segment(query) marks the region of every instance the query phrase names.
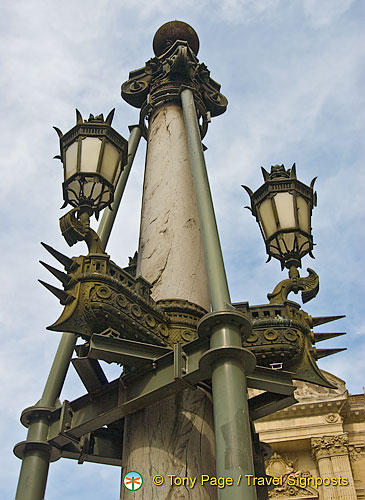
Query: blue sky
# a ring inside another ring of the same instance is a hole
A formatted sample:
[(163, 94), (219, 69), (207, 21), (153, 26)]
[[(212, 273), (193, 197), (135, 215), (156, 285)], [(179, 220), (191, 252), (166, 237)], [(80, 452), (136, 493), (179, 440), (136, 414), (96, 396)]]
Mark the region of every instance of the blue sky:
[[(283, 162), (289, 168), (296, 161), (298, 178), (307, 184), (317, 175), (318, 207), (313, 211), (314, 261), (306, 256), (302, 268), (313, 267), (320, 276), (320, 294), (303, 308), (311, 315), (347, 314), (346, 318), (317, 331), (346, 331), (348, 335), (317, 347), (347, 347), (347, 351), (320, 362), (321, 367), (344, 379), (353, 395), (364, 391), (363, 362), (365, 354), (363, 307), (364, 189), (364, 96), (360, 90), (364, 82), (364, 3), (360, 0), (292, 0), (146, 1), (81, 0), (77, 1), (3, 1), (0, 14), (1, 34), (0, 100), (3, 107), (0, 139), (2, 181), (0, 185), (2, 220), (2, 292), (0, 300), (2, 343), (1, 355), (2, 397), (1, 430), (2, 437), (0, 490), (2, 498), (14, 498), (20, 463), (12, 454), (12, 446), (25, 438), (25, 430), (18, 421), (21, 410), (39, 399), (60, 335), (44, 329), (58, 317), (62, 306), (36, 282), (37, 278), (50, 279), (37, 261), (48, 259), (39, 242), (44, 241), (72, 256), (86, 252), (83, 243), (69, 250), (58, 229), (58, 219), (62, 214), (62, 166), (52, 157), (58, 153), (58, 141), (53, 124), (65, 131), (73, 126), (76, 106), (86, 116), (116, 109), (114, 127), (127, 138), (129, 125), (138, 122), (138, 111), (120, 100), (120, 86), (130, 71), (141, 67), (152, 55), (152, 37), (160, 25), (169, 20), (181, 19), (195, 27), (200, 39), (199, 59), (209, 67), (212, 77), (220, 83), (229, 103), (226, 114), (213, 119), (204, 142), (208, 148), (206, 158), (233, 302), (263, 303), (278, 281), (284, 278), (278, 262), (266, 263), (264, 245), (255, 220), (245, 208), (249, 198), (239, 185), (246, 184), (254, 190), (262, 184), (260, 168)], [(116, 468), (86, 464), (79, 466), (74, 461), (62, 460), (51, 466), (46, 498), (118, 499), (120, 471)], [(142, 142), (108, 248), (113, 260), (123, 267), (137, 247), (145, 146)], [(71, 369), (61, 398), (72, 400), (84, 391)]]

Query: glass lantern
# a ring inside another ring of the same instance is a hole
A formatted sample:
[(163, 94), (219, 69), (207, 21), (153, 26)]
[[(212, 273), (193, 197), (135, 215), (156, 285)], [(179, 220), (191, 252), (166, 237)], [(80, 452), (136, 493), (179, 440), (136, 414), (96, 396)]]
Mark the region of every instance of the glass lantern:
[(110, 112), (105, 121), (102, 114), (95, 117), (91, 114), (88, 120), (83, 120), (80, 112), (76, 110), (77, 124), (65, 134), (55, 127), (60, 139), (61, 160), (64, 167), (64, 174), (63, 191), (64, 203), (63, 208), (69, 204), (81, 212), (86, 211), (91, 215), (95, 213), (97, 219), (101, 210), (110, 205), (113, 201), (115, 188), (122, 171), (127, 162), (128, 148), (128, 142), (111, 127), (114, 111)]
[(291, 169), (286, 170), (283, 165), (276, 165), (271, 167), (270, 174), (262, 167), (262, 171), (265, 183), (254, 193), (247, 186), (243, 186), (251, 197), (251, 210), (259, 224), (264, 239), (269, 260), (273, 257), (280, 260), (282, 267), (301, 267), (301, 258), (308, 254), (313, 257), (312, 253), (313, 247), (313, 238), (311, 232), (311, 222), (312, 208), (316, 206), (317, 198), (316, 193), (312, 191), (316, 179), (313, 179), (309, 187), (296, 179), (296, 169), (295, 163)]

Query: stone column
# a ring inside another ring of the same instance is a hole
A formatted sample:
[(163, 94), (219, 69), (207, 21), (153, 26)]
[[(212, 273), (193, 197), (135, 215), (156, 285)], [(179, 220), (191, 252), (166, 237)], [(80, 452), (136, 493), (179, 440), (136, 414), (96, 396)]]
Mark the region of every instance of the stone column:
[[(332, 464), (328, 447), (328, 441), (326, 437), (319, 438), (311, 438), (312, 453), (314, 460), (318, 463), (319, 475), (322, 479), (327, 478), (333, 478), (334, 474)], [(321, 495), (324, 500), (338, 500), (338, 495), (336, 486), (329, 485), (321, 487), (322, 495)]]
[[(327, 499), (344, 500), (356, 500), (357, 498), (349, 457), (348, 448), (348, 438), (346, 434), (331, 436), (324, 436), (320, 438), (312, 438), (312, 447), (313, 455), (317, 462), (321, 478), (332, 478), (337, 480), (337, 486), (322, 486), (323, 497)], [(344, 478), (348, 484), (342, 484)]]
[(338, 497), (341, 500), (356, 500), (357, 498), (350, 461), (348, 449), (348, 438), (346, 433), (341, 435), (333, 436), (330, 443), (329, 452), (330, 450), (332, 464), (335, 477), (339, 477), (347, 479), (349, 483), (348, 485), (337, 485)]
[[(145, 68), (131, 72), (129, 80), (122, 85), (122, 97), (131, 105), (141, 108), (141, 123), (148, 119), (147, 150), (137, 266), (137, 273), (153, 284), (152, 295), (163, 306), (174, 310), (176, 319), (185, 315), (178, 308), (195, 309), (200, 316), (211, 309), (204, 255), (200, 233), (200, 226), (180, 96), (182, 89), (187, 86), (194, 89), (199, 116), (205, 128), (207, 118), (224, 112), (227, 102), (219, 92), (219, 85), (210, 79), (208, 69), (196, 59), (199, 41), (195, 31), (183, 22), (175, 21), (162, 26), (156, 33), (153, 44), (156, 57), (147, 62)], [(210, 394), (201, 388), (189, 388), (126, 418), (123, 448), (123, 474), (132, 470), (140, 472), (144, 480), (142, 488), (135, 493), (122, 488), (121, 498), (127, 500), (137, 497), (141, 500), (174, 499), (213, 500), (217, 498), (217, 487), (199, 484), (201, 475), (215, 476), (215, 450), (212, 401)], [(163, 486), (155, 486), (152, 479), (157, 473), (163, 477)], [(170, 339), (170, 343), (190, 341), (181, 332), (181, 337)], [(196, 484), (190, 483), (196, 477)], [(184, 479), (184, 484), (177, 484)]]
[(188, 300), (201, 306), (209, 312), (210, 302), (204, 256), (200, 233), (199, 218), (191, 171), (183, 116), (181, 107), (173, 102), (158, 107), (150, 117), (143, 196), (137, 268), (137, 275), (141, 275), (153, 285), (152, 297), (156, 300), (173, 298)]

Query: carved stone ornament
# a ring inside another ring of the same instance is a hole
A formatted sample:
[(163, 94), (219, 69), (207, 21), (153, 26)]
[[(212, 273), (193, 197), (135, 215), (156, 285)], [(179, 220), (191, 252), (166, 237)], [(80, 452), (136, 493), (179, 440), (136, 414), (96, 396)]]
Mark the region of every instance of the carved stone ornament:
[(358, 460), (364, 460), (365, 458), (365, 444), (363, 443), (364, 444), (354, 445), (349, 445), (348, 449), (349, 451), (350, 461), (354, 462)]
[(329, 413), (329, 414), (325, 416), (325, 420), (329, 423), (334, 423), (338, 422), (340, 418), (338, 414), (333, 413)]
[(312, 479), (314, 483), (314, 479), (308, 471), (301, 471), (297, 470), (294, 462), (274, 452), (270, 459), (266, 463), (266, 472), (270, 477), (278, 478), (279, 482), (279, 485), (274, 487), (271, 491), (268, 492), (270, 498), (280, 499), (291, 498), (297, 498), (314, 499), (319, 497), (318, 490), (309, 485)]
[(326, 436), (316, 438), (312, 438), (311, 442), (312, 448), (312, 455), (313, 459), (318, 460), (322, 458), (331, 456), (336, 455), (341, 455), (348, 454), (348, 438), (347, 434), (340, 434), (342, 435)]
[(130, 72), (128, 81), (123, 83), (121, 94), (123, 99), (134, 107), (141, 108), (141, 124), (144, 120), (156, 106), (162, 103), (171, 101), (180, 103), (180, 94), (183, 89), (188, 87), (193, 91), (198, 112), (203, 119), (202, 136), (204, 136), (210, 116), (216, 116), (221, 114), (226, 110), (227, 100), (224, 95), (220, 93), (220, 85), (210, 77), (210, 72), (204, 63), (200, 63), (187, 41), (183, 40), (176, 40), (164, 53), (147, 61), (143, 68)]

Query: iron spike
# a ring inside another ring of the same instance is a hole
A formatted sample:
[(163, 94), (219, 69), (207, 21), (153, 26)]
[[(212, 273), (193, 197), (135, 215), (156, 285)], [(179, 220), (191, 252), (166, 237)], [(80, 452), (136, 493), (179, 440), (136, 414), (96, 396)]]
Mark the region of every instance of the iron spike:
[(76, 111), (76, 124), (83, 124), (83, 119), (81, 114), (79, 110), (77, 108)]
[(244, 185), (241, 185), (241, 187), (243, 187), (249, 195), (250, 197), (251, 198), (253, 194), (253, 191), (248, 187)]
[(60, 139), (61, 138), (63, 137), (63, 135), (62, 131), (57, 127), (55, 126), (53, 127), (54, 129), (57, 133)]
[(316, 360), (335, 354), (342, 351), (347, 350), (347, 348), (329, 348), (327, 349), (316, 349), (314, 353), (314, 356)]
[(317, 179), (317, 176), (315, 177), (311, 180), (310, 187), (312, 190), (314, 187), (314, 185)]
[(293, 163), (290, 174), (291, 176), (291, 178), (297, 179), (296, 172), (296, 163)]
[(110, 125), (111, 125), (114, 115), (115, 111), (115, 108), (113, 108), (109, 113), (106, 118), (105, 122), (109, 124)]
[(66, 287), (70, 281), (71, 279), (68, 275), (61, 271), (46, 263), (42, 261), (38, 261), (59, 280), (60, 280), (64, 287)]
[(269, 180), (270, 180), (270, 176), (269, 172), (266, 171), (265, 168), (261, 167), (262, 174), (265, 182)]
[(316, 317), (312, 317), (312, 321), (313, 327), (317, 326), (340, 319), (345, 317), (345, 315), (340, 315), (336, 316), (330, 316)]
[(41, 245), (57, 260), (64, 266), (67, 271), (71, 269), (71, 268), (74, 263), (74, 261), (65, 255), (55, 249), (49, 245), (41, 241)]
[(57, 288), (41, 280), (37, 280), (46, 288), (59, 299), (61, 304), (65, 305), (70, 302), (71, 299), (72, 301), (72, 296), (71, 296), (63, 290)]
[(346, 332), (335, 333), (319, 332), (313, 332), (313, 336), (314, 340), (315, 343), (326, 340), (336, 337), (341, 336), (346, 334)]

